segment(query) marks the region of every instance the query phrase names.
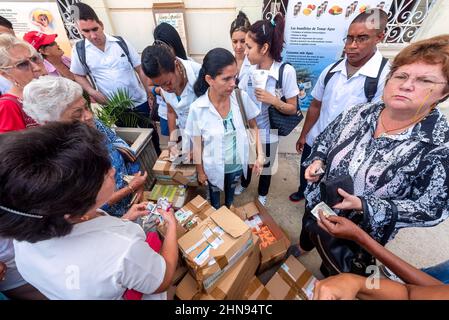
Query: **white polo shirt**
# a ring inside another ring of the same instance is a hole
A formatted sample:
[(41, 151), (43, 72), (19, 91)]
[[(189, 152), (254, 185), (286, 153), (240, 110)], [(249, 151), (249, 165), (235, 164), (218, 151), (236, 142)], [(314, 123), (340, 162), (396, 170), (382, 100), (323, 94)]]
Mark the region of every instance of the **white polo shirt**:
[[(278, 135), (270, 132), (270, 125), (268, 109), (270, 105), (258, 101), (255, 95), (255, 87), (253, 87), (251, 76), (252, 71), (259, 67), (253, 64), (243, 76), (239, 84), (239, 88), (246, 91), (255, 104), (260, 108), (261, 112), (256, 119), (258, 127), (261, 133), (260, 135), (262, 143), (273, 143), (278, 141)], [(284, 68), (282, 84), (283, 87), (281, 92), (276, 92), (276, 83), (279, 77), (279, 70), (282, 63), (274, 61), (268, 72), (268, 78), (265, 90), (271, 94), (275, 95), (280, 99), (283, 95), (287, 99), (297, 96), (299, 93), (299, 89), (297, 83), (296, 72), (293, 66), (287, 64)]]
[[(116, 93), (118, 89), (127, 89), (131, 97), (135, 102), (135, 106), (141, 105), (147, 101), (147, 96), (146, 92), (140, 83), (135, 72), (134, 68), (141, 65), (141, 59), (134, 47), (129, 42), (125, 40), (128, 47), (131, 61), (133, 66), (129, 63), (127, 56), (118, 43), (119, 39), (106, 34), (106, 41), (104, 53), (93, 44), (89, 40), (85, 39), (86, 61), (89, 68), (94, 77), (98, 90), (108, 97)], [(72, 57), (70, 69), (72, 73), (83, 76), (87, 76), (87, 72), (81, 63), (76, 50), (76, 46), (73, 46), (72, 53)]]
[[(365, 95), (364, 88), (366, 77), (377, 77), (378, 72), (382, 61), (382, 56), (380, 52), (376, 51), (372, 58), (349, 79), (347, 79), (346, 59), (342, 60), (334, 69), (335, 73), (325, 87), (324, 82), (326, 75), (332, 66), (332, 64), (325, 68), (321, 74), (311, 94), (317, 100), (322, 102), (320, 114), (319, 118), (306, 137), (306, 143), (310, 146), (312, 146), (317, 136), (324, 131), (327, 126), (345, 110), (348, 108), (361, 103), (366, 103), (367, 99)], [(385, 66), (380, 76), (377, 91), (372, 101), (373, 102), (381, 101), (386, 78), (390, 70), (390, 63), (388, 62)]]
[(185, 128), (187, 119), (191, 105), (197, 98), (193, 88), (196, 81), (198, 77), (199, 72), (201, 68), (201, 65), (194, 61), (188, 60), (184, 60), (177, 57), (178, 61), (182, 63), (186, 71), (188, 81), (181, 95), (179, 101), (176, 93), (169, 93), (161, 89), (162, 95), (166, 103), (170, 105), (173, 108), (177, 115), (177, 123), (180, 130)]
[(34, 286), (50, 299), (67, 300), (80, 299), (87, 300), (108, 299), (121, 299), (126, 289), (134, 289), (145, 294), (143, 299), (161, 299), (166, 298), (165, 294), (150, 295), (162, 284), (166, 267), (165, 261), (160, 255), (153, 251), (145, 241), (146, 239), (143, 229), (135, 223), (110, 216), (102, 216), (94, 219), (73, 225), (73, 230), (66, 236), (33, 243), (14, 241), (15, 257), (18, 270), (25, 280)]
[[(203, 145), (202, 164), (209, 181), (222, 190), (224, 190), (225, 160), (224, 147), (225, 130), (222, 118), (211, 102), (207, 92), (191, 104), (191, 109), (188, 116), (185, 132), (186, 138), (183, 143), (194, 137), (202, 137)], [(236, 129), (236, 145), (238, 155), (242, 162), (245, 177), (247, 172), (249, 149), (248, 139), (238, 103), (234, 91), (231, 95), (230, 100), (232, 115), (232, 120)], [(246, 93), (242, 91), (242, 100), (248, 121), (255, 118), (259, 115), (260, 110), (254, 103)], [(186, 150), (185, 146), (182, 150)]]

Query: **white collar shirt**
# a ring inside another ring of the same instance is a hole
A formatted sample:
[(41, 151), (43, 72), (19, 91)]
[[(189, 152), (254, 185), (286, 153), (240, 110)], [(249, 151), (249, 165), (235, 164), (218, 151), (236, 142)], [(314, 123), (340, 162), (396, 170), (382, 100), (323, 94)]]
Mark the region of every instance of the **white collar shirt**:
[(126, 289), (134, 289), (144, 294), (143, 299), (161, 299), (166, 298), (166, 294), (151, 294), (162, 284), (166, 267), (165, 260), (145, 243), (146, 236), (142, 228), (136, 223), (106, 215), (74, 225), (72, 231), (67, 235), (33, 243), (14, 240), (15, 257), (18, 270), (25, 280), (39, 290), (49, 299), (68, 300), (78, 299), (87, 300), (96, 300), (105, 299), (110, 300), (121, 299)]
[[(208, 91), (193, 103), (188, 117), (185, 131), (185, 135), (188, 141), (192, 141), (194, 137), (201, 137), (203, 142), (202, 159), (202, 165), (210, 183), (224, 191), (225, 162), (224, 147), (223, 145), (225, 132), (222, 118), (209, 99)], [(237, 100), (235, 90), (231, 95), (230, 100), (232, 115), (232, 120), (236, 128), (236, 142), (238, 158), (242, 160), (242, 165), (245, 177), (247, 172), (249, 149), (248, 137)], [(256, 118), (260, 112), (260, 110), (245, 92), (241, 90), (244, 109), (248, 120)], [(186, 150), (185, 146), (182, 150)]]
[(178, 100), (177, 94), (167, 92), (161, 89), (162, 95), (166, 103), (170, 105), (174, 110), (177, 116), (177, 123), (180, 130), (185, 128), (187, 119), (191, 105), (197, 98), (197, 97), (194, 91), (194, 85), (198, 77), (199, 72), (201, 68), (201, 65), (194, 61), (177, 58), (183, 65), (186, 71), (187, 79), (187, 83), (185, 87)]
[[(256, 119), (259, 130), (262, 143), (274, 143), (278, 141), (278, 135), (270, 130), (269, 112), (268, 111), (269, 105), (258, 101), (255, 95), (255, 88), (252, 82), (252, 71), (258, 69), (258, 65), (252, 65), (247, 72), (243, 75), (241, 80), (238, 87), (245, 91), (246, 91), (255, 104), (260, 108), (261, 112)], [(295, 68), (289, 64), (285, 65), (282, 82), (283, 86), (280, 90), (276, 90), (276, 86), (279, 76), (279, 70), (282, 64), (281, 62), (274, 61), (269, 70), (268, 71), (268, 77), (265, 89), (267, 92), (280, 98), (284, 96), (287, 100), (299, 94), (299, 89), (297, 83)]]
[[(118, 89), (124, 89), (128, 91), (136, 106), (139, 106), (147, 101), (147, 95), (138, 78), (134, 68), (141, 65), (141, 59), (134, 47), (129, 42), (125, 40), (129, 50), (129, 54), (132, 65), (130, 63), (127, 56), (118, 43), (119, 39), (106, 34), (105, 50), (102, 51), (89, 41), (85, 39), (86, 62), (93, 76), (99, 91), (108, 97), (116, 93)], [(70, 69), (72, 73), (83, 76), (87, 75), (85, 68), (81, 63), (76, 50), (76, 45), (72, 50), (72, 59)]]
[[(317, 136), (324, 131), (327, 126), (345, 110), (355, 105), (368, 102), (364, 90), (365, 81), (367, 77), (377, 77), (378, 72), (382, 61), (382, 56), (378, 49), (371, 59), (364, 65), (348, 80), (346, 65), (346, 59), (343, 59), (334, 69), (335, 72), (325, 87), (324, 80), (328, 72), (333, 65), (332, 64), (325, 68), (321, 74), (311, 94), (317, 100), (322, 102), (321, 106), (320, 115), (317, 121), (311, 129), (306, 138), (306, 143), (310, 146), (312, 146)], [(378, 88), (372, 102), (379, 102), (382, 98), (385, 81), (390, 69), (390, 65), (388, 62), (382, 71), (379, 79)]]

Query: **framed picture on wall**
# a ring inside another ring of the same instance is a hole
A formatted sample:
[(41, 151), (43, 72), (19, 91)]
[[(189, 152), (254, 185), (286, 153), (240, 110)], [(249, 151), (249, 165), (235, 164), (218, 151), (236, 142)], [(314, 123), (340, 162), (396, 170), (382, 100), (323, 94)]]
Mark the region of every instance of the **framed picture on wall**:
[(179, 2), (161, 3), (153, 3), (153, 13), (155, 26), (156, 26), (163, 22), (167, 23), (173, 26), (178, 32), (185, 48), (187, 53), (188, 51), (187, 34), (185, 24), (185, 7), (183, 2)]

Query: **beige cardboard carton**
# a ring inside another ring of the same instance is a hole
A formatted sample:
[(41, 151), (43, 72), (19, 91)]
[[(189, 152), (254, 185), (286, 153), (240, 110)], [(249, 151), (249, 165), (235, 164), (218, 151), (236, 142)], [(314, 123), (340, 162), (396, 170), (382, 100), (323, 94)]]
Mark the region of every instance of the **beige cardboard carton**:
[(251, 202), (241, 207), (235, 208), (235, 213), (244, 221), (258, 215), (264, 225), (268, 226), (272, 233), (276, 239), (276, 241), (270, 245), (264, 248), (261, 248), (261, 264), (258, 271), (259, 274), (264, 271), (283, 259), (284, 259), (287, 250), (291, 243), (288, 237), (282, 229), (278, 225), (268, 212), (266, 208), (257, 200), (255, 202)]
[(313, 290), (317, 280), (294, 256), (290, 256), (270, 280), (266, 285), (266, 287), (275, 300), (310, 300), (313, 296)]
[(179, 239), (178, 244), (181, 251), (192, 274), (198, 283), (206, 292), (210, 293), (215, 287), (218, 279), (224, 276), (232, 266), (241, 261), (245, 253), (253, 247), (253, 239), (251, 231), (247, 225), (225, 206), (216, 211)]
[(163, 150), (157, 161), (155, 163), (153, 167), (153, 172), (159, 184), (180, 184), (190, 186), (198, 186), (196, 167), (195, 165), (186, 165), (182, 164), (178, 165), (175, 165), (170, 161), (169, 152), (168, 150)]

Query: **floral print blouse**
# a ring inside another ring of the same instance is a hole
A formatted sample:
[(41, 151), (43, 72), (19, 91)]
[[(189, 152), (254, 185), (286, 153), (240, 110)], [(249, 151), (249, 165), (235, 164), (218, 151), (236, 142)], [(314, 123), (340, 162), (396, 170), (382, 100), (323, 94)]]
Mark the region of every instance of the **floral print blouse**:
[[(385, 106), (382, 102), (358, 105), (345, 111), (338, 117), (319, 135), (312, 148), (312, 153), (305, 163), (306, 167), (319, 158), (326, 166), (322, 179), (331, 179), (345, 175), (351, 176), (354, 183), (354, 194), (365, 200), (363, 223), (364, 228), (375, 240), (380, 241), (392, 220), (394, 203), (397, 209), (397, 219), (391, 239), (396, 235), (399, 229), (409, 227), (428, 227), (437, 225), (446, 219), (449, 215), (449, 127), (446, 117), (435, 108), (421, 121), (400, 134), (373, 138), (381, 112)], [(306, 190), (307, 208), (311, 209), (321, 201), (319, 183), (309, 183)]]

